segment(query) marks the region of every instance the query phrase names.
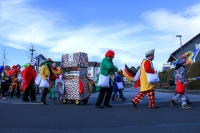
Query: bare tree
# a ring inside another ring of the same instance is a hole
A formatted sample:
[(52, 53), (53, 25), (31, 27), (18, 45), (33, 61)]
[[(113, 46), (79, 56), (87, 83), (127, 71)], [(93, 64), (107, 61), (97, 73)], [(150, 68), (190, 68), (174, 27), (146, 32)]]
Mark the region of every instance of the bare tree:
[(2, 47), (1, 54), (0, 62), (2, 66), (3, 66), (7, 65), (9, 61), (8, 56), (8, 51), (6, 51), (5, 47)]
[(28, 49), (30, 50), (26, 51), (26, 55), (28, 58), (29, 60), (30, 58), (30, 62), (36, 55), (36, 51), (35, 53), (36, 50), (35, 47), (31, 41), (30, 47)]

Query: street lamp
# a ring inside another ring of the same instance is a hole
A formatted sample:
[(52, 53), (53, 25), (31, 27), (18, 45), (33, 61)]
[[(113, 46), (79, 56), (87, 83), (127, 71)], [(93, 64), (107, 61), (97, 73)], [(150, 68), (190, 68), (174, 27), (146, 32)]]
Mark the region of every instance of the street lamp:
[(181, 37), (183, 36), (179, 35), (177, 35), (175, 36), (180, 38), (180, 42), (181, 54), (182, 52), (182, 44)]

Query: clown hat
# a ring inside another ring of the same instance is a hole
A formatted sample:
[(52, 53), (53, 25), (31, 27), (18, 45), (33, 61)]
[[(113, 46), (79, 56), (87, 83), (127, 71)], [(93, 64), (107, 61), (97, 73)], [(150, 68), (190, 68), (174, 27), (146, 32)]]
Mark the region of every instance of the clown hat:
[(146, 57), (150, 56), (154, 56), (155, 49), (153, 49), (145, 53)]

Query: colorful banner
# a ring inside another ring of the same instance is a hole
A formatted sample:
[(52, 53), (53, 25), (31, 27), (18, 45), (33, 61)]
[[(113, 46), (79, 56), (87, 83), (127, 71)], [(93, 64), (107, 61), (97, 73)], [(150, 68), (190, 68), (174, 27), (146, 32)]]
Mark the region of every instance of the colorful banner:
[(189, 51), (183, 54), (179, 57), (179, 59), (178, 59), (173, 63), (175, 67), (176, 65), (177, 64), (180, 58), (186, 57), (186, 64), (191, 64), (196, 61), (195, 60), (195, 59), (199, 51), (199, 48), (196, 49), (192, 51)]

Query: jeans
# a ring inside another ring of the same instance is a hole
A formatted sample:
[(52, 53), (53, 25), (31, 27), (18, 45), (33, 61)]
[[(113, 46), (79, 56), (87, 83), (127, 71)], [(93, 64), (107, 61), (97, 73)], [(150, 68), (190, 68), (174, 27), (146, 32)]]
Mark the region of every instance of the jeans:
[(123, 94), (122, 89), (119, 89), (115, 91), (114, 92), (112, 96), (112, 100), (113, 98), (114, 100), (117, 93), (118, 91), (121, 99), (122, 97), (122, 101), (124, 99), (124, 95)]

